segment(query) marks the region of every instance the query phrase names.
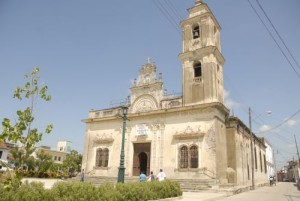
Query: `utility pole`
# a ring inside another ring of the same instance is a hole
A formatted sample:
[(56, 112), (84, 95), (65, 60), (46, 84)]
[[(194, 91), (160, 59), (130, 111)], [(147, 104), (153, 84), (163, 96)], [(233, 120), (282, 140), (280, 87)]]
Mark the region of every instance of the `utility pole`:
[(300, 160), (298, 147), (295, 135), (294, 136), (296, 146), (298, 159), (298, 163), (300, 164)]
[(277, 173), (276, 160), (275, 153), (274, 152), (274, 148), (273, 151), (273, 156), (274, 168), (275, 174), (276, 184), (278, 182)]
[(251, 113), (251, 109), (249, 106), (249, 127), (250, 131), (251, 147), (251, 154), (252, 168), (251, 166), (252, 170), (252, 190), (256, 189), (255, 188), (254, 170), (254, 152), (253, 154), (254, 146), (254, 137), (252, 131), (252, 120)]
[[(294, 172), (297, 172), (298, 176), (297, 174), (297, 179), (295, 176), (295, 181), (298, 182), (298, 179), (300, 175), (299, 170), (298, 172), (300, 165), (300, 160), (298, 147), (295, 135), (294, 136), (295, 141), (297, 152), (298, 160), (297, 171)], [(295, 166), (294, 167), (295, 169)]]

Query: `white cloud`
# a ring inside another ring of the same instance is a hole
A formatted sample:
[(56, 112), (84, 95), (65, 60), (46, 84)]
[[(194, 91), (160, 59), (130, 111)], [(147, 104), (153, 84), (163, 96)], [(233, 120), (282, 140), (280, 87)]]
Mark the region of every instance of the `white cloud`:
[(292, 119), (288, 121), (287, 124), (289, 127), (294, 127), (292, 126), (300, 125), (300, 120), (296, 120)]
[(295, 144), (288, 144), (287, 147), (290, 148), (295, 148)]
[(262, 125), (259, 129), (260, 132), (264, 132), (270, 130), (271, 128), (271, 126), (267, 125)]
[(238, 109), (240, 106), (240, 104), (236, 102), (232, 99), (230, 97), (230, 91), (228, 91), (224, 89), (224, 95), (225, 103), (226, 107), (227, 107), (231, 110)]

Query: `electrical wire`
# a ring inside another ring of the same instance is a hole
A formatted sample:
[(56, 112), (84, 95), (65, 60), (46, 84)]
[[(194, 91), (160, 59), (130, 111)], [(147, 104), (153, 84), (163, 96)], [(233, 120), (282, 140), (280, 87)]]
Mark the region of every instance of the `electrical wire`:
[(154, 4), (164, 16), (169, 22), (179, 33), (180, 34), (181, 32), (178, 26), (178, 24), (170, 14), (168, 11), (159, 1), (154, 0), (152, 1)]
[(294, 67), (293, 65), (287, 56), (282, 49), (279, 44), (276, 40), (271, 32), (268, 28), (267, 26), (262, 19), (253, 5), (250, 1), (251, 0), (247, 0), (250, 5), (251, 6), (253, 10), (256, 14), (260, 20), (261, 22), (264, 26), (271, 37), (276, 44), (279, 49), (289, 64), (290, 66), (296, 74), (299, 79), (300, 79), (300, 75)]
[(170, 0), (165, 0), (166, 5), (170, 8), (176, 18), (180, 21), (184, 20), (183, 19), (183, 18), (180, 14), (176, 8)]
[(276, 126), (266, 130), (266, 131), (259, 132), (258, 134), (260, 134), (264, 133), (269, 132), (278, 128), (279, 127), (280, 127), (286, 123), (299, 113), (300, 113), (300, 109), (298, 110), (292, 115), (287, 119)]
[(256, 1), (260, 8), (263, 12), (263, 13), (268, 20), (275, 32), (288, 52), (295, 63), (300, 70), (300, 66), (299, 64), (296, 60), (294, 56), (291, 52), (289, 48), (287, 46), (285, 42), (274, 25), (271, 20), (268, 16), (267, 14), (260, 3), (259, 0), (256, 0)]

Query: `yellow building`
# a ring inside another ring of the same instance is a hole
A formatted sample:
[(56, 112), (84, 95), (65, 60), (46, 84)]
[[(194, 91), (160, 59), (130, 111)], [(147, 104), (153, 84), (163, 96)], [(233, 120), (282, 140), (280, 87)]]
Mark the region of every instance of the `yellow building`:
[[(220, 35), (221, 28), (207, 4), (197, 0), (192, 8), (188, 9), (189, 14), (188, 18), (181, 22), (183, 49), (179, 56), (182, 66), (182, 96), (167, 96), (163, 87), (163, 81), (161, 75), (156, 74), (156, 65), (149, 60), (139, 71), (139, 75), (130, 89), (130, 97), (125, 104), (128, 108), (127, 120), (125, 136), (125, 176), (138, 176), (142, 170), (148, 175), (152, 170), (156, 174), (161, 168), (167, 174), (167, 178), (186, 179), (215, 179), (217, 183), (222, 184), (231, 183), (240, 184), (240, 170), (236, 170), (228, 164), (235, 164), (227, 158), (240, 153), (231, 151), (228, 147), (235, 145), (234, 137), (230, 137), (227, 130), (229, 111), (224, 104), (223, 66), (224, 58), (221, 52)], [(123, 106), (90, 111), (88, 119), (83, 120), (86, 125), (85, 139), (82, 168), (89, 174), (95, 176), (118, 176), (118, 171), (121, 151), (122, 119), (120, 115)], [(247, 166), (238, 167), (247, 170)], [(236, 175), (232, 178), (232, 169)], [(265, 149), (261, 145), (260, 150)], [(239, 158), (238, 154), (233, 158)], [(252, 166), (250, 160), (248, 165)]]

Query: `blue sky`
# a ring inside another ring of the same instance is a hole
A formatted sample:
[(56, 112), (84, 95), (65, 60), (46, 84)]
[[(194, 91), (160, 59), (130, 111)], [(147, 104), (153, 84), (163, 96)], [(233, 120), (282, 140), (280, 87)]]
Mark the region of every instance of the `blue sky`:
[[(16, 118), (15, 111), (24, 106), (12, 98), (13, 89), (24, 84), (23, 75), (30, 72), (36, 67), (40, 67), (40, 82), (49, 86), (49, 92), (53, 98), (50, 103), (37, 102), (35, 127), (43, 129), (48, 122), (54, 124), (54, 131), (44, 138), (40, 145), (48, 145), (55, 148), (58, 140), (68, 140), (73, 142), (73, 148), (82, 153), (85, 127), (81, 120), (87, 118), (90, 109), (98, 109), (110, 107), (112, 103), (116, 103), (127, 97), (132, 80), (137, 77), (139, 68), (145, 63), (148, 56), (156, 63), (159, 72), (163, 74), (164, 87), (171, 93), (181, 92), (181, 66), (178, 56), (181, 51), (181, 34), (179, 30), (179, 21), (187, 17), (186, 9), (194, 5), (194, 0), (175, 1), (171, 0), (152, 0), (148, 1), (132, 0), (128, 1), (68, 0), (0, 0), (0, 120), (5, 117)], [(253, 10), (247, 0), (206, 0), (209, 6), (218, 20), (222, 28), (221, 36), (222, 52), (226, 60), (224, 67), (224, 77), (227, 106), (231, 109), (231, 113), (238, 117), (248, 126), (248, 108), (251, 107), (253, 114), (253, 130), (260, 136), (267, 138), (274, 147), (279, 168), (288, 160), (297, 159), (294, 134), (300, 144), (300, 79), (282, 54)], [(259, 0), (261, 4), (297, 62), (300, 63), (300, 25), (299, 0)], [(299, 75), (300, 68), (290, 57), (282, 44), (280, 44)], [(255, 0), (249, 0), (262, 16), (262, 12)], [(169, 12), (171, 19), (167, 20), (168, 14), (161, 12), (161, 4)], [(272, 28), (264, 17), (265, 25)], [(177, 11), (175, 16), (171, 8)], [(271, 115), (266, 111), (272, 111)], [(265, 130), (269, 132), (260, 133)], [(276, 127), (270, 131), (267, 130)]]

